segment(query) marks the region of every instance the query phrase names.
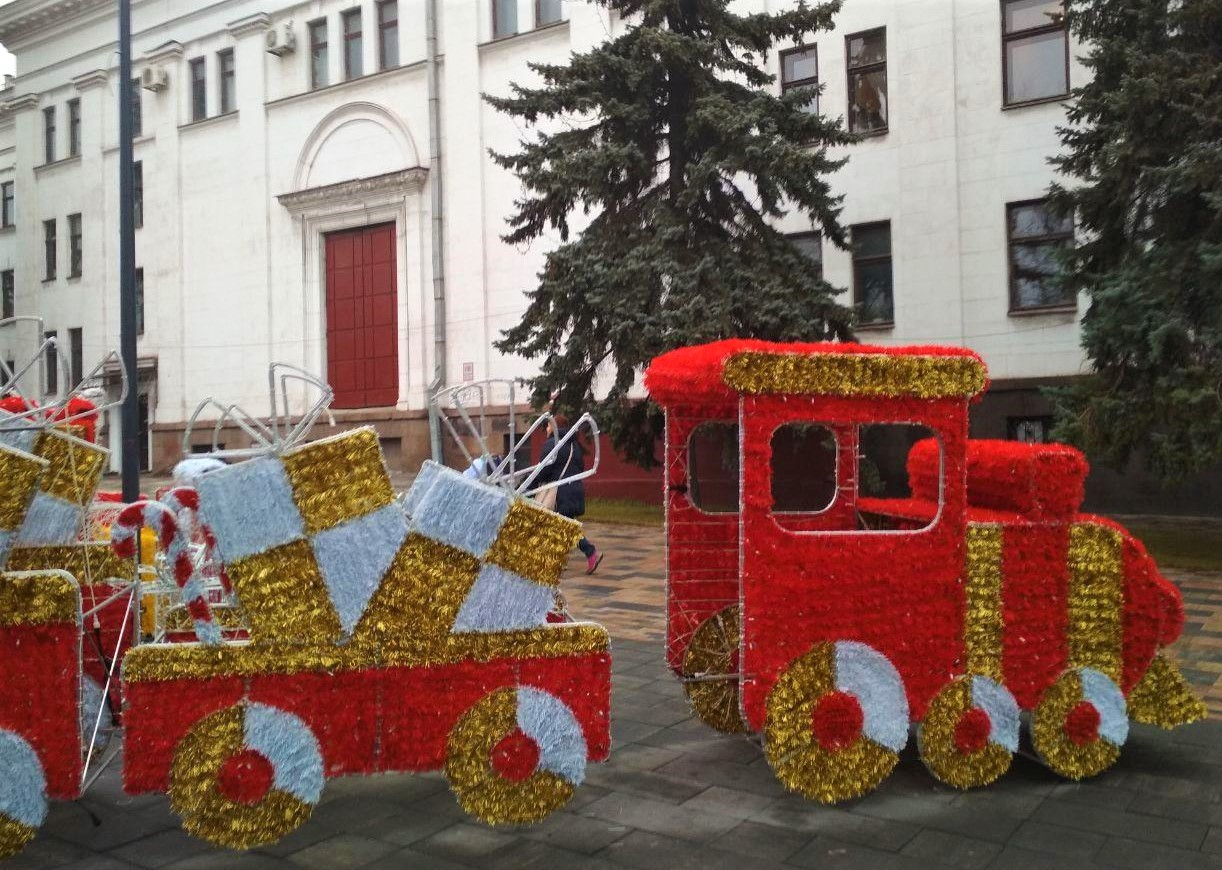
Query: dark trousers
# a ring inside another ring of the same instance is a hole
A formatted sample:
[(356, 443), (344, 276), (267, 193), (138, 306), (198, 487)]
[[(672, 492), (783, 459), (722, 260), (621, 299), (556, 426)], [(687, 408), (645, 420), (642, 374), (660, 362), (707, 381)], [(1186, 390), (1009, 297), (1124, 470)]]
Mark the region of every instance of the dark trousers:
[(577, 545), (581, 552), (588, 558), (596, 553), (596, 548), (588, 539), (583, 536), (579, 541)]

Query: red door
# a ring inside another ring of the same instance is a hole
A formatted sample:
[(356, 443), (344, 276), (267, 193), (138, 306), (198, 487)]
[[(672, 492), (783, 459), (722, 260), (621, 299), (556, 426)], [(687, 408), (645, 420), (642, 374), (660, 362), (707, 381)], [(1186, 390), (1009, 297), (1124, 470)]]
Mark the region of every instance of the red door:
[(327, 234), (325, 238), (326, 288), (326, 320), (328, 379), (335, 393), (333, 407), (354, 408), (394, 405), (398, 398), (397, 320), (395, 244), (395, 225), (392, 223)]

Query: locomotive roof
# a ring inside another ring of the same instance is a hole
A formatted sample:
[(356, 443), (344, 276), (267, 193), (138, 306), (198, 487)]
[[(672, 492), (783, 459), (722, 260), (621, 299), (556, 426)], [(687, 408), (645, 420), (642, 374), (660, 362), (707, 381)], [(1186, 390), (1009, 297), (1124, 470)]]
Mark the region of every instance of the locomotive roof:
[(653, 398), (663, 406), (734, 403), (740, 395), (774, 394), (936, 398), (970, 397), (986, 389), (987, 371), (983, 360), (974, 352), (965, 348), (938, 346), (885, 347), (847, 343), (778, 343), (752, 339), (731, 339), (675, 350), (657, 357), (645, 372), (645, 383)]

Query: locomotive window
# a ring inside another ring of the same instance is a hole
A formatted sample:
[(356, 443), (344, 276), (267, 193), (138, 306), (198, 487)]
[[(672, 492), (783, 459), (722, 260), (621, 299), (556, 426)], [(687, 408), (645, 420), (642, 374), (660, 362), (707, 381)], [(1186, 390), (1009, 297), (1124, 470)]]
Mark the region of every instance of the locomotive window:
[(708, 513), (737, 513), (739, 496), (739, 443), (738, 424), (729, 422), (704, 422), (694, 429), (688, 441), (688, 498), (695, 507)]
[(802, 515), (825, 513), (835, 500), (837, 492), (837, 441), (832, 431), (825, 426), (812, 423), (797, 422), (785, 424), (774, 431), (771, 443), (771, 489), (774, 513), (782, 526), (796, 531), (809, 530)]
[(906, 424), (877, 424), (862, 426), (859, 431), (858, 458), (859, 529), (917, 531), (933, 523), (941, 500), (941, 442), (935, 454), (927, 454), (910, 479), (909, 452), (918, 441), (935, 438), (931, 430), (922, 425)]

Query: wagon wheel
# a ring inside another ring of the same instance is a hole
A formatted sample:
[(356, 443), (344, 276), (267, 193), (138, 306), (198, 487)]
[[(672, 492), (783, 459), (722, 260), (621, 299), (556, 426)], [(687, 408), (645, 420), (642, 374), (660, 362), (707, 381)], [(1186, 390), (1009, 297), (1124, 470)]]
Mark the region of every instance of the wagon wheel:
[(860, 642), (820, 643), (792, 663), (776, 682), (768, 698), (765, 731), (765, 753), (781, 784), (812, 799), (828, 804), (860, 796), (872, 790), (891, 773), (908, 738), (908, 705), (901, 678), (887, 657)]
[(537, 822), (567, 803), (584, 778), (587, 750), (579, 722), (565, 703), (549, 693), (534, 687), (503, 688), (485, 696), (465, 713), (449, 734), (444, 772), (463, 810), (490, 825), (516, 825)]
[(219, 846), (235, 849), (246, 849), (274, 842), (305, 823), (320, 798), (324, 780), (323, 762), (317, 741), (307, 725), (295, 715), (268, 705), (247, 702), (219, 711), (197, 722), (176, 747), (171, 769), (169, 793), (173, 810), (182, 817), (185, 831)]
[(39, 758), (29, 743), (12, 731), (0, 729), (0, 768), (4, 773), (3, 786), (0, 790), (0, 860), (15, 855), (33, 838), (46, 816), (47, 804), (45, 776)]
[(982, 676), (964, 676), (956, 679), (944, 687), (931, 703), (918, 732), (918, 745), (921, 757), (932, 774), (942, 782), (957, 788), (968, 788), (986, 785), (995, 781), (1008, 770), (1018, 746), (1019, 730), (1019, 708), (1011, 693), (995, 681)]
[(690, 704), (698, 716), (705, 724), (725, 733), (742, 733), (745, 729), (739, 707), (740, 651), (740, 606), (732, 605), (721, 610), (701, 623), (691, 637), (683, 658), (682, 675), (684, 689)]
[(1074, 668), (1068, 670), (1046, 691), (1033, 712), (1030, 727), (1034, 748), (1042, 760), (1058, 774), (1076, 780), (1096, 775), (1115, 763), (1128, 733), (1126, 701), (1119, 687), (1105, 674), (1090, 668)]

